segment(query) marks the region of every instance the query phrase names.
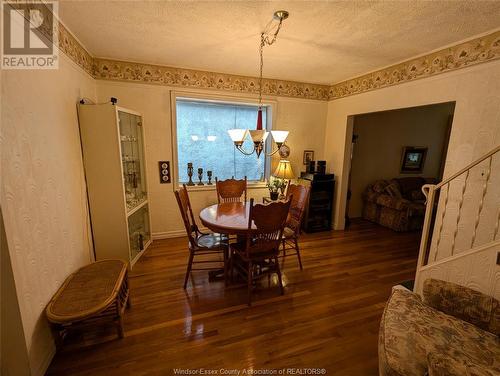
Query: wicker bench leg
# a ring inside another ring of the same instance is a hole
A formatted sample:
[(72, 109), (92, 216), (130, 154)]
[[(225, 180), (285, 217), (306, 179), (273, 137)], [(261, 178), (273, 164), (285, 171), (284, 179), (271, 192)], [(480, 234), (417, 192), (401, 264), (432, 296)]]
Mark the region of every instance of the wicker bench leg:
[(127, 298), (126, 301), (126, 308), (131, 308), (132, 303), (131, 302), (130, 293), (129, 280), (128, 275), (128, 271), (123, 282), (124, 284), (123, 288), (124, 287)]
[(119, 338), (124, 338), (123, 317), (122, 315), (127, 303), (125, 301), (121, 301), (118, 296), (115, 305), (116, 303), (116, 315), (117, 313), (116, 321), (117, 331)]
[(130, 299), (130, 292), (128, 282), (128, 275), (126, 275), (120, 287), (120, 291), (116, 298), (115, 305), (116, 303), (116, 311), (117, 317), (116, 319), (117, 331), (119, 338), (124, 338), (123, 314), (125, 309), (130, 308), (131, 304)]

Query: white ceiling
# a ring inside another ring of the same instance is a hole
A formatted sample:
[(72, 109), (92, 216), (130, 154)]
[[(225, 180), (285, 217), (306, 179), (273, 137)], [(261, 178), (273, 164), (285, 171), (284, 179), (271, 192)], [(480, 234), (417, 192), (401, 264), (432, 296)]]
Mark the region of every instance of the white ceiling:
[(276, 43), (265, 49), (264, 77), (315, 83), (332, 84), (395, 63), (500, 27), (500, 1), (256, 1), (84, 1), (62, 0), (60, 4), (60, 18), (94, 56), (116, 59), (252, 76), (258, 76), (258, 49), (260, 33), (271, 19), (274, 10), (287, 9), (291, 16), (285, 21)]

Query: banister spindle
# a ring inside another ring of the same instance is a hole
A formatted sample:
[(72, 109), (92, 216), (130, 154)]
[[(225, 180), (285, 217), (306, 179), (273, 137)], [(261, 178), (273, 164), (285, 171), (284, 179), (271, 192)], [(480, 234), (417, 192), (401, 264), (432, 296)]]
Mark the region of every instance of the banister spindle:
[(449, 191), (450, 183), (446, 183), (446, 195), (444, 203), (444, 207), (441, 214), (440, 225), (437, 236), (436, 249), (434, 253), (434, 261), (438, 260), (437, 259), (438, 252), (441, 239), (441, 235), (443, 227), (444, 219), (447, 207), (449, 195)]
[(480, 217), (483, 207), (484, 203), (484, 199), (487, 191), (489, 181), (491, 174), (492, 156), (490, 156), (489, 159), (488, 168), (486, 173), (486, 177), (485, 181), (483, 185), (482, 195), (479, 203), (477, 215), (475, 221), (475, 225), (473, 231), (471, 242), (471, 248), (474, 246), (475, 238), (476, 240), (477, 230), (480, 221)]
[(500, 206), (498, 210), (497, 218), (494, 230), (493, 239), (493, 241), (496, 240), (499, 233), (500, 223)]
[(451, 253), (453, 256), (455, 247), (457, 234), (458, 234), (458, 227), (461, 217), (461, 212), (463, 204), (463, 200), (466, 189), (469, 176), (470, 170), (467, 170), (464, 183), (462, 189), (461, 196), (460, 198), (458, 211), (454, 233), (452, 244)]

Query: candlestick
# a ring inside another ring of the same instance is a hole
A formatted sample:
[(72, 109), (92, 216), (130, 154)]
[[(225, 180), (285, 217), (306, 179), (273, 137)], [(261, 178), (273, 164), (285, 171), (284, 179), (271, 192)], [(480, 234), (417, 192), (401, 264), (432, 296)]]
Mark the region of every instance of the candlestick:
[(199, 183), (196, 185), (201, 186), (205, 184), (202, 182), (203, 172), (203, 168), (198, 168), (198, 173)]
[(189, 179), (188, 183), (185, 185), (189, 186), (193, 186), (196, 184), (192, 181), (193, 171), (193, 165), (192, 163), (188, 163), (187, 166), (187, 172)]

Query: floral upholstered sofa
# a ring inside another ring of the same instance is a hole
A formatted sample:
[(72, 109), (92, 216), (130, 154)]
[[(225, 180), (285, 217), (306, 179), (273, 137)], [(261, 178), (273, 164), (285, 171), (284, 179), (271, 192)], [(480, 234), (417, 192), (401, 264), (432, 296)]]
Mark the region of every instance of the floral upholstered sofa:
[(429, 279), (424, 282), (423, 299), (418, 295), (401, 287), (395, 287), (385, 309), (381, 322), (379, 336), (379, 375), (384, 376), (487, 376), (500, 375), (500, 304), (498, 300), (473, 290), (451, 283), (433, 279)]
[(366, 188), (363, 194), (363, 218), (381, 225), (392, 229), (396, 231), (412, 231), (422, 229), (425, 213), (425, 197), (422, 192), (421, 189), (424, 184), (436, 184), (436, 179), (431, 178), (411, 177), (388, 180), (378, 180)]

